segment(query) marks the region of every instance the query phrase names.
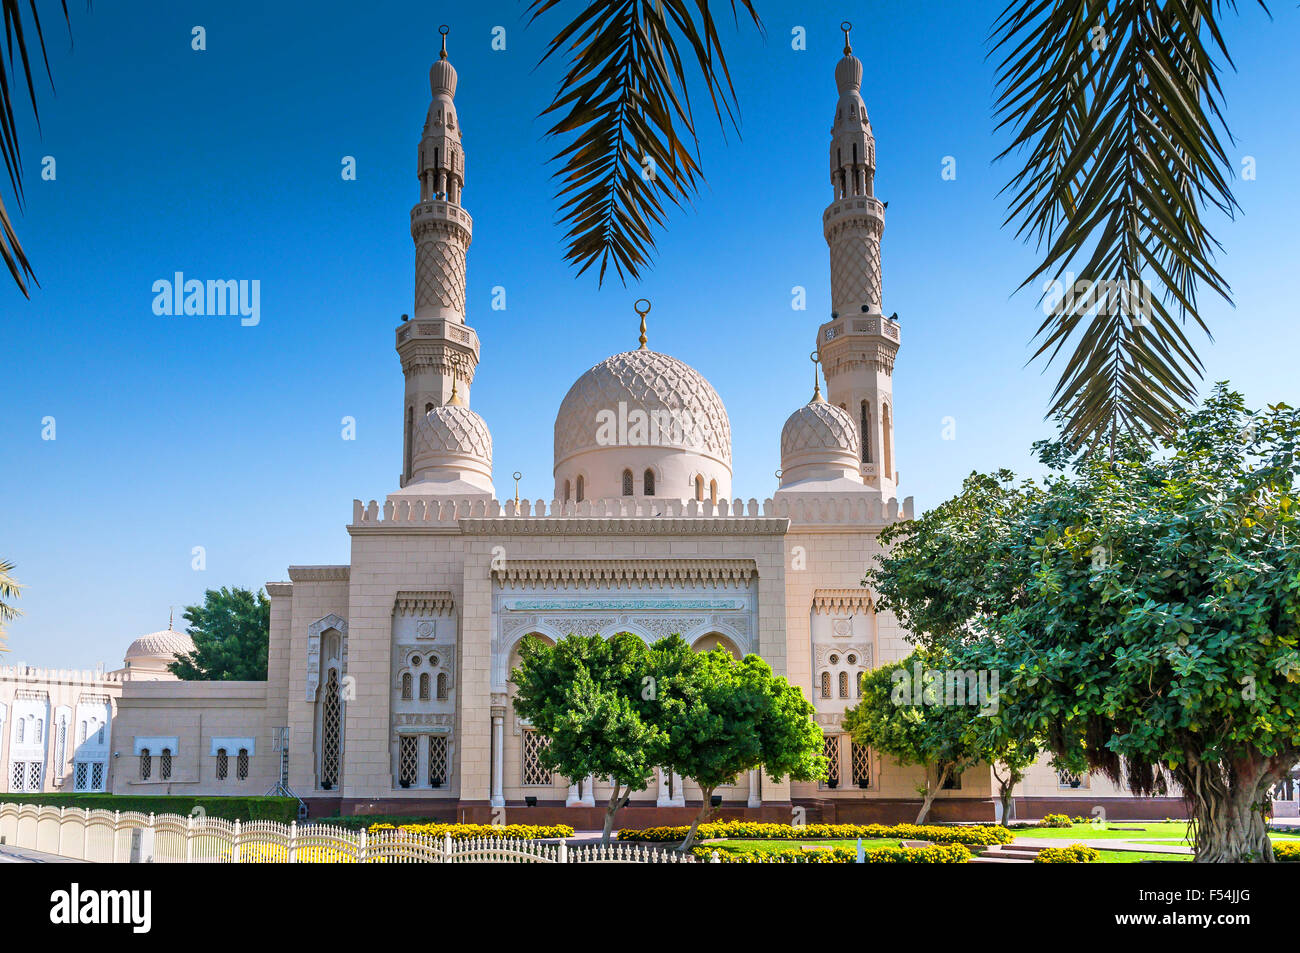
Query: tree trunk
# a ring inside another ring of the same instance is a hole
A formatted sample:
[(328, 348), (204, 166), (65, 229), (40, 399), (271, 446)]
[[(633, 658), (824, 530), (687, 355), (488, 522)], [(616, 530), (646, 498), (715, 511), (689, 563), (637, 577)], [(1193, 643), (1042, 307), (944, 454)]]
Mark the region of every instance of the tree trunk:
[(999, 781), (999, 795), (1002, 807), (1001, 826), (1005, 827), (1009, 827), (1009, 816), (1012, 810), (1013, 800), (1014, 782), (1010, 781), (1006, 782)]
[(612, 829), (617, 812), (628, 803), (632, 789), (630, 785), (621, 788), (616, 781), (607, 806), (602, 835), (602, 844), (608, 844), (610, 840)]
[(712, 800), (713, 787), (702, 787), (702, 805), (691, 825), (682, 844), (677, 849), (682, 852), (689, 851), (694, 841), (696, 833), (700, 825), (713, 813)]
[(926, 784), (923, 797), (923, 802), (915, 822), (916, 826), (923, 825), (939, 789), (941, 789), (951, 769), (946, 766), (938, 773), (938, 777), (931, 783), (931, 772), (929, 766), (926, 766)]
[(1270, 788), (1292, 768), (1292, 759), (1247, 756), (1233, 761), (1213, 762), (1193, 761), (1188, 765), (1175, 771), (1175, 778), (1183, 788), (1188, 801), (1195, 832), (1195, 863), (1275, 862), (1265, 820)]

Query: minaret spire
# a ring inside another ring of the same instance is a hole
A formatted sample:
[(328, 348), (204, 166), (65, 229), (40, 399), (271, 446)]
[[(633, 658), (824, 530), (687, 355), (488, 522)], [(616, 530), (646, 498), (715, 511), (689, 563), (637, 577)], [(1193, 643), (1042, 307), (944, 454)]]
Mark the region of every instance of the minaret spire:
[(418, 149), (419, 200), (410, 212), (410, 231), (415, 247), (415, 294), (413, 318), (397, 327), (397, 347), (405, 377), (403, 487), (410, 478), (413, 454), (412, 439), (415, 417), (450, 401), (454, 392), (459, 404), (469, 406), (471, 385), (479, 357), (478, 336), (466, 322), (466, 254), (472, 238), (472, 219), (461, 205), (465, 176), (465, 161), (459, 120), (454, 101), (459, 79), (447, 53), (447, 25), (438, 28), (442, 47), (429, 72), (431, 99)]
[(827, 382), (827, 400), (847, 411), (858, 424), (862, 455), (861, 470), (864, 482), (888, 498), (896, 495), (897, 476), (893, 450), (892, 372), (901, 337), (897, 320), (883, 316), (881, 247), (886, 207), (875, 195), (876, 152), (874, 135), (861, 92), (864, 72), (862, 62), (853, 54), (850, 39), (851, 24), (846, 21), (839, 26), (844, 35), (843, 57), (836, 64), (834, 74), (838, 95), (829, 151), (832, 200), (823, 215), (824, 236), (829, 248), (832, 315), (818, 330), (818, 351)]

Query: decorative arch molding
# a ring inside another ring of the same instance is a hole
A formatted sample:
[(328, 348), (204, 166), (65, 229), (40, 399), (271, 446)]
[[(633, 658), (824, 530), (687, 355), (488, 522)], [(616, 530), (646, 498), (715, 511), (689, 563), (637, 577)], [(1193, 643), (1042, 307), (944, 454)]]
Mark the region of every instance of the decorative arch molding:
[(332, 613), (312, 623), (308, 628), (306, 695), (306, 702), (316, 702), (321, 676), (321, 635), (331, 630), (338, 632), (340, 637), (340, 675), (347, 674), (348, 648), (348, 625), (345, 619)]

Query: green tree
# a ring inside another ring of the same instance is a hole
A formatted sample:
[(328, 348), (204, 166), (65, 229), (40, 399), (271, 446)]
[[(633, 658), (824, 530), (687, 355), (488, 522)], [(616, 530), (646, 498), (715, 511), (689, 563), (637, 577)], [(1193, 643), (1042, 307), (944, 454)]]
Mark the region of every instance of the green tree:
[(538, 754), (543, 766), (573, 780), (591, 776), (611, 779), (613, 786), (607, 805), (601, 842), (608, 843), (617, 812), (625, 806), (632, 793), (646, 789), (656, 767), (663, 734), (652, 718), (658, 709), (647, 697), (654, 695), (650, 687), (650, 650), (643, 640), (626, 632), (609, 638), (569, 636), (553, 646), (530, 636), (520, 647), (521, 662), (510, 677), (518, 688), (513, 702), (516, 712), (550, 741)]
[[(984, 634), (964, 642), (964, 664), (1001, 672), (998, 717), (1027, 736), (1040, 734), (1061, 764), (1082, 764), (1141, 795), (1163, 793), (1171, 777), (1190, 805), (1198, 861), (1273, 860), (1264, 820), (1269, 789), (1300, 761), (1300, 547), (1296, 547), (1296, 489), (1300, 479), (1300, 413), (1284, 404), (1249, 412), (1240, 396), (1221, 383), (1200, 408), (1180, 416), (1173, 433), (1153, 448), (1138, 440), (1120, 439), (1114, 460), (1074, 455), (1065, 441), (1039, 443), (1038, 449), (1050, 475), (988, 548), (1007, 576), (975, 599), (965, 591), (979, 576), (958, 562), (950, 566), (953, 596), (980, 611), (963, 631)], [(964, 537), (970, 527), (962, 519), (947, 526), (934, 522), (900, 538), (880, 566), (881, 577), (913, 571), (915, 554), (949, 535)], [(930, 572), (924, 599), (944, 599), (944, 585)], [(953, 628), (917, 633), (921, 643), (940, 644)], [(894, 598), (909, 601), (922, 591), (900, 580)], [(1009, 579), (1015, 598), (1004, 594)]]
[[(861, 676), (860, 701), (846, 711), (842, 725), (857, 743), (891, 757), (901, 766), (916, 765), (923, 769), (923, 782), (916, 787), (922, 801), (915, 823), (923, 824), (939, 791), (980, 760), (980, 752), (968, 724), (978, 711), (977, 705), (945, 697), (945, 673), (957, 671), (943, 654), (919, 649), (904, 659), (875, 669)], [(959, 683), (964, 693), (967, 683)]]
[(721, 646), (707, 653), (694, 653), (683, 639), (674, 636), (657, 642), (653, 649), (654, 695), (662, 711), (656, 719), (666, 736), (658, 762), (663, 768), (695, 781), (701, 789), (702, 804), (679, 849), (690, 850), (700, 824), (713, 813), (712, 796), (715, 789), (749, 770), (761, 767), (769, 776), (807, 782), (827, 776), (820, 729), (811, 720), (814, 709), (797, 688), (773, 673), (769, 664), (752, 654), (738, 661)]
[(14, 563), (0, 559), (0, 651), (7, 651), (4, 638), (6, 624), (19, 616), (22, 612), (10, 603), (20, 596), (22, 587), (13, 575)]
[(206, 590), (203, 605), (186, 606), (183, 617), (189, 625), (187, 631), (195, 645), (195, 651), (179, 658), (169, 666), (170, 671), (183, 680), (266, 680), (269, 639), (270, 603), (263, 591), (224, 587), (219, 590)]

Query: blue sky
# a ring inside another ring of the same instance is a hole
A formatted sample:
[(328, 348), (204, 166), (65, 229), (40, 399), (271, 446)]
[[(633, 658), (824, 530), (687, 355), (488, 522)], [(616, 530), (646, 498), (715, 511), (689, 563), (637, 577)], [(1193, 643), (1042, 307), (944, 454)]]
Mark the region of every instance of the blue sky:
[[(415, 160), (440, 22), (448, 22), (468, 167), (464, 203), (476, 222), (469, 260), (468, 319), (483, 341), (473, 403), (494, 430), (497, 493), (512, 494), (511, 470), (523, 471), (522, 495), (550, 498), (553, 415), (572, 381), (595, 362), (636, 345), (635, 297), (651, 297), (650, 345), (696, 366), (723, 396), (732, 420), (736, 496), (770, 496), (783, 419), (809, 397), (808, 353), (829, 306), (828, 261), (819, 218), (830, 197), (826, 156), (842, 18), (855, 21), (854, 46), (866, 65), (863, 91), (878, 142), (877, 195), (890, 202), (884, 242), (885, 311), (898, 311), (905, 335), (894, 375), (900, 490), (925, 508), (953, 493), (971, 469), (1030, 469), (1029, 443), (1050, 432), (1042, 418), (1056, 372), (1026, 363), (1040, 315), (1032, 293), (1013, 294), (1034, 258), (1005, 228), (998, 191), (1013, 169), (991, 162), (1004, 141), (993, 133), (993, 69), (984, 47), (994, 3), (758, 4), (768, 32), (723, 25), (743, 118), (740, 138), (703, 124), (702, 160), (709, 183), (689, 210), (673, 215), (654, 268), (638, 286), (576, 278), (563, 262), (542, 120), (560, 65), (535, 66), (557, 20), (526, 26), (523, 3), (182, 3), (141, 0), (122, 6), (72, 4), (73, 46), (51, 2), (42, 4), (57, 92), (41, 88), (41, 128), (21, 122), (27, 205), (15, 221), (42, 284), (29, 303), (1, 282), (0, 430), (0, 555), (17, 563), (25, 615), (10, 626), (8, 662), (64, 666), (118, 664), (125, 645), (213, 587), (286, 579), (287, 564), (347, 562), (351, 501), (395, 490), (400, 465), (402, 379), (392, 331), (413, 300), (413, 255), (407, 215), (417, 196)], [(1300, 204), (1293, 174), (1300, 136), (1290, 51), (1300, 44), (1298, 11), (1279, 4), (1273, 21), (1248, 4), (1226, 30), (1239, 69), (1224, 78), (1236, 161), (1255, 156), (1258, 178), (1235, 185), (1245, 214), (1215, 224), (1236, 306), (1206, 302), (1215, 343), (1200, 343), (1209, 381), (1228, 377), (1255, 402), (1298, 399), (1292, 298)], [(262, 321), (153, 315), (151, 284), (178, 271), (194, 277), (260, 279)], [(792, 286), (808, 288), (808, 310), (791, 310)], [(357, 181), (340, 178), (342, 157), (357, 158)], [(490, 310), (492, 287), (506, 288), (507, 310)], [(191, 50), (193, 26), (206, 28), (207, 51)], [(58, 178), (41, 180), (42, 157), (54, 156)], [(206, 571), (191, 569), (192, 547), (206, 548)], [(342, 440), (342, 417), (356, 418), (356, 440)], [(807, 30), (807, 50), (790, 48), (795, 26)], [(944, 156), (956, 158), (956, 180), (940, 178)], [(505, 27), (506, 51), (490, 48), (495, 26)], [(40, 439), (46, 416), (56, 418), (56, 440)], [(943, 440), (943, 417), (956, 418), (956, 440)]]

